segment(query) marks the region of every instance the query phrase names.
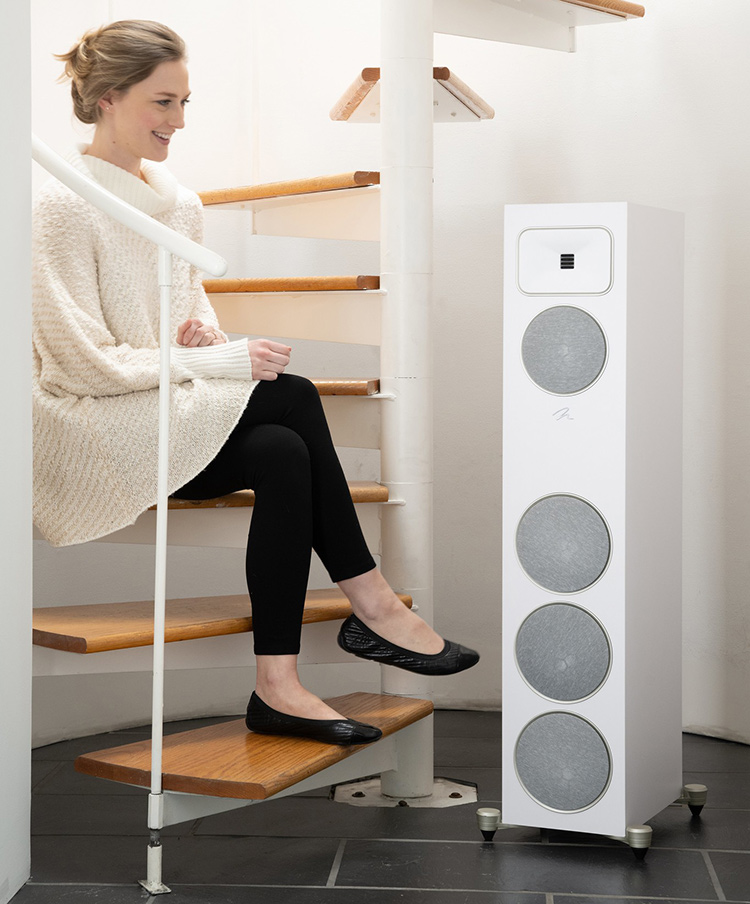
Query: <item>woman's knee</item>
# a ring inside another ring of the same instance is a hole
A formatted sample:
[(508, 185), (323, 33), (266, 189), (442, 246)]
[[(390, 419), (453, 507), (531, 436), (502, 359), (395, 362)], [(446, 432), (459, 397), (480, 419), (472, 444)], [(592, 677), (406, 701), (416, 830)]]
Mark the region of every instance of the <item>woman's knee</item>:
[(247, 450), (248, 459), (264, 466), (277, 465), (281, 468), (293, 469), (309, 465), (309, 453), (306, 445), (301, 437), (293, 430), (282, 425), (274, 424), (262, 424), (253, 428)]
[(282, 385), (293, 401), (315, 402), (319, 402), (319, 393), (313, 382), (302, 376), (295, 374), (288, 374), (286, 373), (279, 376), (277, 383)]

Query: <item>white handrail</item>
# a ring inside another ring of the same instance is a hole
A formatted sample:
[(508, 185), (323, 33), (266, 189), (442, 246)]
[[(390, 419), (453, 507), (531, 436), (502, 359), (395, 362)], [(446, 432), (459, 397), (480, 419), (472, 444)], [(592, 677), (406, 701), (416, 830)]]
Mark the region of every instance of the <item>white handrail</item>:
[(149, 826), (151, 833), (147, 863), (147, 879), (141, 882), (153, 895), (170, 891), (162, 882), (162, 864), (160, 834), (163, 823), (162, 767), (167, 540), (170, 359), (170, 310), (172, 275), (172, 253), (213, 276), (223, 276), (228, 264), (219, 255), (165, 226), (119, 198), (79, 172), (39, 139), (32, 134), (32, 157), (54, 176), (86, 200), (122, 224), (158, 245), (158, 280), (160, 291), (160, 359), (158, 441), (158, 470), (155, 581), (152, 704), (151, 792), (149, 796)]
[(32, 158), (72, 190), (122, 224), (211, 275), (219, 277), (226, 273), (227, 263), (221, 256), (164, 225), (121, 199), (76, 169), (36, 136), (32, 135)]

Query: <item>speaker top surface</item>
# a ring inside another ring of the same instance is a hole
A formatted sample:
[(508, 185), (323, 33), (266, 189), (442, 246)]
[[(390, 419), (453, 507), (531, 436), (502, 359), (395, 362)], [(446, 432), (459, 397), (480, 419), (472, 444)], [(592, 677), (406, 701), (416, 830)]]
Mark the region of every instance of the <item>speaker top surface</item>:
[(594, 506), (579, 497), (567, 494), (546, 496), (532, 504), (522, 515), (516, 530), (516, 549), (519, 562), (529, 578), (545, 589), (557, 593), (573, 593), (582, 591), (596, 582), (606, 569), (611, 555), (611, 539), (609, 530), (604, 519)]

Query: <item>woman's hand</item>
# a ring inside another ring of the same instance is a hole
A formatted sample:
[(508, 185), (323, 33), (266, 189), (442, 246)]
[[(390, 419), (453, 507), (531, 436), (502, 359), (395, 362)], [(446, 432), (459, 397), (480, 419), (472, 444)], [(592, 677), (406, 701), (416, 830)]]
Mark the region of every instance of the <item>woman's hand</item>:
[(253, 379), (274, 381), (284, 371), (290, 360), (291, 347), (282, 344), (268, 339), (258, 339), (256, 340), (248, 340), (248, 346), (251, 362)]
[(178, 329), (177, 336), (177, 343), (182, 346), (187, 347), (204, 347), (214, 345), (223, 344), (227, 341), (223, 333), (213, 326), (204, 324), (200, 319), (192, 318), (183, 323)]

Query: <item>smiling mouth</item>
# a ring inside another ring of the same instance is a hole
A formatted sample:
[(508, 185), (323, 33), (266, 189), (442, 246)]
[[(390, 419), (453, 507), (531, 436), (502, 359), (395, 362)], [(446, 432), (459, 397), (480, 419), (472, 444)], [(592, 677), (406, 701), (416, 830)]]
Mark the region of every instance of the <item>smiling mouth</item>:
[(171, 134), (160, 133), (153, 130), (152, 134), (154, 134), (157, 139), (164, 144), (168, 144), (171, 137)]

